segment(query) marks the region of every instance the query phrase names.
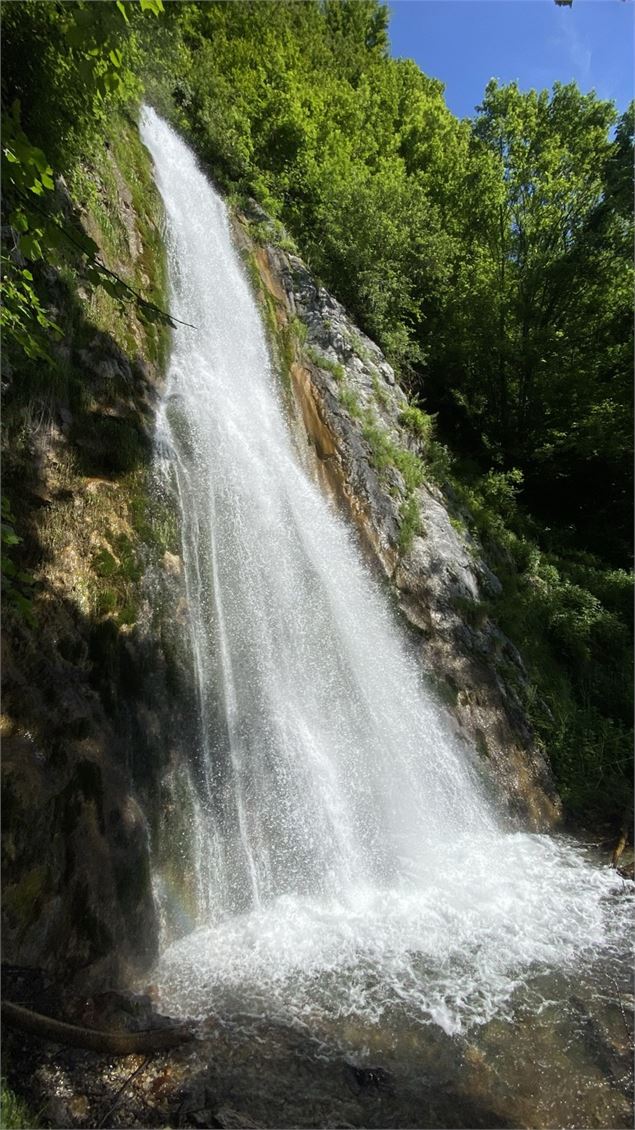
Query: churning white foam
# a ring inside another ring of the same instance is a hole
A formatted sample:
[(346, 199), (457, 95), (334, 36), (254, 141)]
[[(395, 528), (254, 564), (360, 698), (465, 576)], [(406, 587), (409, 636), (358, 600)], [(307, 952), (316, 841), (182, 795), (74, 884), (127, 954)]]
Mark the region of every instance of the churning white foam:
[(623, 882), (613, 871), (592, 866), (577, 847), (562, 840), (518, 833), (470, 838), (439, 849), (426, 874), (413, 875), (387, 890), (359, 886), (335, 900), (283, 895), (267, 906), (198, 929), (165, 950), (155, 974), (164, 1006), (177, 1014), (201, 1017), (223, 1011), (248, 1011), (292, 1022), (349, 1017), (377, 1024), (397, 1010), (403, 1019), (437, 1023), (450, 1035), (504, 1012), (515, 992), (545, 970), (557, 969), (572, 972), (586, 962), (623, 949), (629, 917)]

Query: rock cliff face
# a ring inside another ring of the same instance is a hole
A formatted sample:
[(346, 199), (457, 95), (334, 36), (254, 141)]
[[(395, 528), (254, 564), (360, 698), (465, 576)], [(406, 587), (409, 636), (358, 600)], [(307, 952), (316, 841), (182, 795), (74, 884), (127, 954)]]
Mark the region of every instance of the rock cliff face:
[[(68, 983), (112, 984), (149, 965), (155, 953), (158, 933), (151, 883), (149, 848), (161, 802), (161, 779), (181, 740), (185, 740), (188, 695), (173, 636), (173, 612), (179, 597), (176, 518), (153, 486), (151, 438), (167, 343), (130, 308), (122, 313), (103, 291), (73, 290), (61, 271), (45, 278), (50, 306), (63, 334), (44, 382), (27, 361), (4, 367), (3, 486), (21, 542), (12, 549), (14, 565), (30, 578), (31, 611), (29, 616), (6, 600), (3, 629), (3, 930), (3, 958), (5, 962), (43, 967)], [(153, 185), (150, 162), (131, 123), (115, 122), (111, 143), (78, 173), (74, 185), (59, 185), (60, 198), (98, 242), (106, 263), (138, 288), (160, 300), (163, 280), (160, 201)]]
[[(561, 810), (547, 762), (535, 743), (517, 691), (527, 679), (521, 655), (486, 614), (484, 601), (500, 592), (500, 583), (483, 560), (456, 504), (426, 473), (426, 440), (408, 427), (407, 400), (381, 350), (352, 323), (339, 303), (318, 283), (299, 257), (266, 240), (267, 217), (256, 207), (236, 215), (235, 235), (262, 304), (278, 363), (289, 378), (300, 448), (319, 480), (357, 524), (362, 542), (385, 576), (416, 639), (422, 665), (464, 733), (482, 755), (485, 771), (510, 815), (538, 830), (555, 825)], [(417, 466), (424, 468), (424, 480), (418, 483)]]

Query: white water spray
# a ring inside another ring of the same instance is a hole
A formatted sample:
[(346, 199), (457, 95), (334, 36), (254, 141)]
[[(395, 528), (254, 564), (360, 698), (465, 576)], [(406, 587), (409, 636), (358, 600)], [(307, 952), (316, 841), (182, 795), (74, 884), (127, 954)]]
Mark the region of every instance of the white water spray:
[(504, 832), (482, 788), (477, 772), (420, 678), (384, 595), (366, 571), (351, 533), (298, 463), (269, 360), (259, 313), (232, 242), (226, 210), (185, 144), (152, 110), (145, 110), (141, 134), (153, 157), (166, 212), (172, 314), (197, 328), (177, 327), (157, 439), (175, 473), (180, 507), (192, 666), (200, 718), (200, 746), (186, 769), (192, 798), (192, 837), (196, 845), (197, 929), (165, 950), (156, 975), (166, 1006), (198, 1015), (229, 1004), (290, 1016), (356, 1014), (375, 1020), (397, 1005), (411, 1017), (435, 1020), (451, 1031), (494, 1014), (531, 968), (567, 964), (613, 944), (606, 899), (620, 882), (612, 872), (592, 868), (576, 849), (546, 837)]

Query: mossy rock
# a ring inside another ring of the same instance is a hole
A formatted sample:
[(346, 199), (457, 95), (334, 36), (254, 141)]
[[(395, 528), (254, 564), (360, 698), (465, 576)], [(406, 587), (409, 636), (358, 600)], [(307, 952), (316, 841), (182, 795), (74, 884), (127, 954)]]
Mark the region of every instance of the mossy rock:
[(118, 568), (116, 560), (108, 550), (102, 549), (93, 557), (92, 566), (99, 577), (104, 579), (113, 576), (116, 572)]
[(86, 475), (119, 475), (129, 473), (137, 467), (148, 462), (151, 454), (151, 442), (137, 419), (129, 417), (116, 417), (95, 412), (73, 426), (71, 438), (78, 452), (80, 469)]
[(3, 892), (3, 906), (5, 911), (15, 917), (25, 928), (33, 918), (38, 906), (47, 887), (49, 878), (47, 866), (39, 865), (29, 870), (17, 883), (5, 886)]

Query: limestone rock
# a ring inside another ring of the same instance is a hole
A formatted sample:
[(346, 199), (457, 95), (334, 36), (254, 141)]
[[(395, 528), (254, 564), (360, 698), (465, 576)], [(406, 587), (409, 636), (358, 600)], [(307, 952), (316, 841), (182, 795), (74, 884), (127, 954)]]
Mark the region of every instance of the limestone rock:
[(181, 575), (182, 563), (180, 556), (172, 553), (166, 550), (162, 559), (164, 570), (170, 575), (175, 577)]

